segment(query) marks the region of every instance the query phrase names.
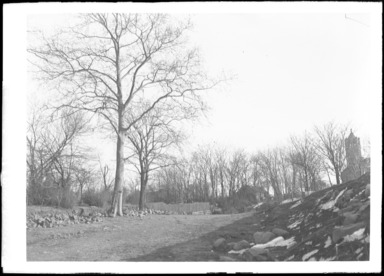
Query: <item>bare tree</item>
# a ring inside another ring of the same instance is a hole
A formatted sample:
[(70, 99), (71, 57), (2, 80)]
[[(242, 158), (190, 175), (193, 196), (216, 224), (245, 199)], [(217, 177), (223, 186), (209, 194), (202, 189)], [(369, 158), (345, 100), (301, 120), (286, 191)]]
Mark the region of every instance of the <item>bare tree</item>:
[[(290, 165), (291, 169), (290, 168), (291, 174), (291, 197), (293, 200), (295, 192), (297, 188), (297, 185), (299, 181), (297, 181), (298, 179), (299, 168), (297, 164), (299, 163), (299, 158), (297, 153), (294, 148), (295, 147), (290, 146), (287, 150), (287, 160)], [(301, 182), (299, 183), (301, 192), (303, 191), (302, 187), (302, 183)]]
[(27, 141), (28, 153), (27, 158), (28, 178), (30, 193), (34, 194), (32, 198), (41, 196), (44, 188), (59, 188), (60, 192), (56, 193), (59, 197), (57, 201), (60, 205), (62, 190), (68, 190), (74, 178), (73, 172), (78, 160), (86, 158), (81, 152), (81, 148), (75, 143), (77, 138), (87, 132), (87, 120), (82, 113), (71, 113), (68, 109), (64, 110), (55, 116), (48, 116), (47, 110), (43, 109), (37, 109), (31, 112), (31, 117), (29, 121), (27, 133)]
[(227, 158), (226, 154), (227, 154), (225, 150), (220, 148), (215, 151), (215, 157), (218, 171), (218, 175), (220, 183), (221, 192), (221, 196), (223, 199), (226, 193), (226, 190), (225, 185), (226, 187), (227, 169)]
[[(212, 88), (217, 83), (209, 80), (202, 72), (198, 53), (195, 49), (189, 50), (186, 43), (185, 35), (190, 26), (189, 22), (181, 23), (165, 14), (82, 14), (80, 23), (73, 27), (63, 30), (55, 35), (47, 38), (43, 35), (36, 40), (38, 45), (30, 47), (27, 51), (32, 54), (31, 61), (45, 77), (49, 81), (56, 81), (58, 90), (62, 95), (60, 107), (69, 107), (73, 110), (84, 110), (97, 114), (106, 121), (114, 132), (116, 139), (116, 171), (114, 191), (111, 210), (114, 217), (118, 213), (122, 217), (122, 185), (124, 181), (124, 149), (125, 135), (131, 128), (157, 105), (162, 102), (172, 103), (176, 105), (181, 101), (193, 104), (202, 101), (198, 92)], [(152, 101), (148, 108), (127, 124), (124, 116), (130, 113), (132, 107), (143, 101), (143, 98)]]
[(289, 176), (290, 174), (289, 154), (287, 149), (285, 148), (280, 148), (278, 149), (279, 159), (279, 165), (280, 180), (281, 178), (284, 184), (284, 194), (289, 194), (290, 192), (292, 196), (292, 189), (291, 180)]
[(276, 148), (271, 150), (267, 150), (266, 152), (261, 155), (261, 159), (262, 163), (261, 162), (262, 169), (268, 181), (271, 185), (273, 189), (274, 193), (274, 195), (278, 201), (282, 201), (282, 195), (280, 186), (279, 171), (279, 156), (278, 149)]
[(250, 158), (250, 181), (255, 188), (256, 186), (258, 193), (258, 199), (261, 200), (268, 197), (268, 194), (269, 186), (264, 184), (269, 184), (266, 180), (265, 176), (263, 176), (263, 172), (262, 153), (259, 152), (258, 154), (252, 154)]
[(99, 168), (102, 179), (102, 182), (104, 191), (110, 191), (110, 189), (114, 181), (114, 177), (113, 179), (110, 174), (110, 169), (108, 165), (106, 164), (103, 165), (99, 155)]
[(205, 154), (206, 149), (200, 147), (200, 149), (192, 153), (191, 162), (193, 173), (193, 178), (194, 194), (195, 200), (202, 201), (207, 201), (209, 198), (209, 192), (210, 188), (209, 181), (209, 170), (205, 163), (205, 158), (206, 152)]
[[(177, 147), (185, 138), (183, 134), (180, 131), (176, 130), (175, 123), (177, 123), (181, 120), (189, 118), (187, 114), (183, 113), (181, 114), (175, 113), (174, 108), (169, 109), (165, 106), (158, 105), (145, 115), (141, 120), (136, 122), (132, 127), (131, 131), (126, 133), (131, 145), (130, 149), (133, 154), (129, 157), (125, 159), (135, 167), (140, 176), (140, 188), (139, 209), (142, 210), (144, 206), (144, 197), (147, 185), (151, 172), (167, 166), (174, 165), (176, 160), (172, 155), (168, 153), (173, 147)], [(144, 103), (141, 109), (147, 109), (148, 107)], [(140, 113), (144, 111), (139, 111)]]
[(315, 126), (315, 132), (317, 136), (316, 148), (319, 154), (324, 158), (326, 162), (324, 165), (326, 170), (332, 172), (335, 176), (337, 185), (341, 183), (341, 172), (344, 168), (346, 164), (345, 149), (345, 144), (344, 142), (347, 135), (348, 126), (339, 125), (334, 122), (330, 122), (320, 127)]
[(82, 202), (83, 196), (83, 192), (94, 180), (94, 176), (93, 178), (94, 173), (92, 169), (87, 168), (84, 166), (80, 164), (74, 168), (74, 170), (75, 178), (77, 182), (77, 184), (79, 188), (79, 201)]
[(229, 189), (229, 196), (231, 196), (240, 188), (242, 175), (241, 175), (243, 171), (246, 161), (246, 154), (245, 154), (244, 150), (238, 150), (233, 153), (232, 157), (229, 161), (228, 163), (227, 170)]
[(313, 153), (313, 145), (312, 140), (308, 133), (306, 131), (305, 133), (301, 138), (295, 137), (291, 137), (291, 142), (296, 152), (295, 157), (295, 161), (297, 166), (299, 166), (302, 170), (303, 174), (304, 186), (306, 192), (310, 190), (309, 182), (311, 161), (311, 157)]

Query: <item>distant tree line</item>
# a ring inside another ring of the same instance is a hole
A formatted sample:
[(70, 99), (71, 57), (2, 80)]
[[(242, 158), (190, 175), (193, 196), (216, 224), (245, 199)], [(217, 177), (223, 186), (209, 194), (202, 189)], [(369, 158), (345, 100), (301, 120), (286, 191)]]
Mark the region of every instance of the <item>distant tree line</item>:
[[(243, 150), (236, 150), (232, 152), (220, 146), (206, 145), (201, 146), (188, 157), (177, 157), (173, 165), (158, 169), (151, 177), (149, 188), (146, 198), (147, 201), (160, 201), (168, 203), (183, 203), (208, 201), (212, 203), (223, 202), (233, 199), (246, 190), (254, 195), (253, 203), (272, 198), (279, 201), (284, 199), (300, 197), (314, 191), (318, 191), (328, 186), (341, 184), (341, 172), (346, 166), (345, 142), (348, 132), (348, 126), (338, 124), (330, 121), (322, 126), (317, 126), (310, 132), (306, 131), (302, 136), (291, 136), (284, 146), (271, 148), (254, 153), (248, 153)], [(129, 198), (130, 202), (135, 202), (135, 190), (133, 189)]]
[[(330, 122), (320, 127), (314, 127), (312, 132), (305, 131), (303, 135), (290, 137), (284, 146), (271, 148), (254, 153), (249, 153), (240, 149), (234, 151), (209, 144), (201, 146), (186, 157), (179, 154), (177, 150), (185, 139), (185, 135), (178, 131), (175, 124), (190, 116), (177, 117), (174, 109), (168, 113), (165, 108), (154, 110), (133, 126), (133, 130), (127, 136), (131, 143), (125, 148), (127, 168), (134, 168), (136, 176), (125, 182), (123, 195), (127, 203), (138, 204), (140, 208), (145, 208), (145, 202), (183, 203), (200, 202), (208, 202), (221, 205), (234, 205), (234, 199), (247, 198), (247, 204), (272, 199), (279, 201), (288, 198), (295, 198), (324, 188), (329, 185), (341, 183), (341, 171), (346, 167), (345, 148), (344, 141), (347, 135), (347, 126)], [(27, 137), (27, 203), (35, 205), (52, 205), (64, 207), (70, 207), (80, 203), (104, 207), (111, 204), (114, 179), (110, 167), (91, 155), (92, 150), (81, 145), (80, 139), (89, 132), (88, 120), (84, 113), (71, 113), (69, 109), (54, 113), (41, 109), (32, 111), (29, 121)]]

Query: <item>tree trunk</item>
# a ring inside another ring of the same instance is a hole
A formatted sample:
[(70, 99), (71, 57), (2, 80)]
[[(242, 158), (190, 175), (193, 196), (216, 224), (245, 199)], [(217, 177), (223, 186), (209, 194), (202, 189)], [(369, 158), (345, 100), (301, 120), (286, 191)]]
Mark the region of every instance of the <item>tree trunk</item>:
[(296, 171), (293, 167), (292, 174), (292, 178), (291, 193), (291, 197), (293, 201), (294, 196), (294, 192), (296, 184)]
[(83, 191), (83, 187), (81, 184), (80, 187), (80, 200), (79, 198), (80, 202), (81, 204), (82, 202)]
[(143, 210), (145, 202), (145, 197), (144, 199), (145, 194), (146, 182), (146, 178), (144, 174), (145, 173), (141, 173), (140, 181), (141, 183), (140, 193), (139, 202), (139, 210)]
[(220, 174), (221, 188), (221, 193), (223, 199), (224, 197), (225, 192), (224, 188), (224, 185), (223, 174), (221, 170)]
[(308, 192), (309, 190), (308, 175), (307, 169), (305, 167), (304, 171), (305, 175), (305, 191)]
[(115, 184), (112, 202), (113, 217), (115, 217), (117, 213), (119, 216), (123, 216), (122, 207), (122, 186), (124, 179), (124, 150), (123, 152), (124, 144), (124, 135), (122, 131), (120, 131), (118, 135), (117, 142), (116, 163), (116, 167)]
[(336, 179), (337, 185), (341, 184), (340, 183), (340, 173), (338, 169), (335, 169)]
[(278, 186), (278, 182), (274, 180), (271, 181), (271, 182), (273, 190), (274, 190), (274, 193), (279, 203), (282, 199), (282, 195), (280, 190)]

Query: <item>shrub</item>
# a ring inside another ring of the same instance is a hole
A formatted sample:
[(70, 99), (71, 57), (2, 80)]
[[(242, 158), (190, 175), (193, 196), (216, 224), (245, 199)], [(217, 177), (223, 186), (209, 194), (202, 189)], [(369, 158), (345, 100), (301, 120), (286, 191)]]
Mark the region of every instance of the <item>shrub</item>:
[(52, 206), (66, 208), (73, 208), (78, 202), (76, 194), (68, 188), (63, 188), (56, 186), (51, 186), (47, 187), (39, 185), (28, 188), (27, 195), (27, 200), (29, 205), (35, 205)]
[(233, 195), (231, 197), (221, 198), (217, 200), (217, 206), (221, 209), (223, 213), (230, 214), (247, 211), (250, 208), (248, 207), (258, 203), (258, 199), (257, 195), (261, 192), (256, 188), (251, 186), (246, 185), (242, 187)]
[(131, 204), (138, 205), (139, 203), (140, 191), (134, 191), (130, 193), (126, 192), (124, 195), (124, 199), (125, 203), (129, 203)]
[(105, 208), (112, 203), (111, 202), (112, 197), (110, 192), (108, 191), (97, 191), (94, 189), (90, 189), (83, 193), (82, 198), (82, 202), (89, 205), (90, 206), (95, 206)]
[(72, 192), (74, 191), (68, 190), (70, 191), (65, 191), (63, 192), (61, 200), (59, 204), (60, 207), (68, 209), (72, 209), (76, 204), (77, 206), (78, 201), (76, 193)]

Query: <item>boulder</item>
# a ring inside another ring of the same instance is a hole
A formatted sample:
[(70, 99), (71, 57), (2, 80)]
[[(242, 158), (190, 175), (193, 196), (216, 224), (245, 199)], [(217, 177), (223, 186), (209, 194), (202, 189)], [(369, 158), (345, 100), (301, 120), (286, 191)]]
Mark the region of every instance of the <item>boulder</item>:
[(89, 216), (90, 213), (89, 210), (88, 210), (84, 208), (80, 208), (79, 216)]
[(272, 234), (273, 233), (277, 236), (287, 237), (289, 234), (289, 232), (285, 230), (279, 228), (275, 228), (272, 230)]
[(241, 240), (243, 241), (240, 241), (234, 244), (236, 245), (233, 246), (233, 250), (237, 251), (247, 248), (251, 247), (250, 246), (249, 242), (245, 240)]
[(346, 212), (348, 213), (344, 213), (343, 215), (345, 218), (343, 222), (343, 226), (350, 225), (356, 222), (358, 218), (358, 214), (355, 214), (351, 212)]
[(357, 213), (359, 214), (363, 212), (366, 208), (370, 207), (370, 202), (369, 201), (367, 202), (360, 207)]
[(254, 261), (254, 257), (252, 255), (249, 251), (249, 249), (246, 250), (242, 253), (240, 257), (241, 257), (242, 260), (249, 261)]
[(338, 213), (339, 216), (343, 216), (343, 214), (350, 212), (357, 208), (357, 206), (351, 205), (348, 206), (344, 208), (339, 210)]
[(276, 237), (276, 235), (274, 233), (270, 232), (255, 232), (253, 236), (256, 245), (257, 244), (263, 244), (268, 242)]
[(262, 255), (268, 255), (269, 253), (268, 249), (262, 248), (257, 248), (253, 247), (248, 250), (251, 255), (255, 257), (255, 256)]
[(367, 184), (365, 190), (365, 195), (366, 197), (370, 196), (370, 184)]
[(267, 261), (270, 259), (266, 256), (262, 255), (256, 255), (258, 256), (254, 256), (254, 259), (257, 261)]
[(356, 231), (366, 226), (364, 222), (360, 222), (358, 223), (357, 223), (350, 225), (339, 227), (334, 228), (332, 235), (332, 240), (335, 244), (346, 236), (351, 234)]
[(266, 261), (270, 260), (270, 256), (269, 258), (268, 253), (264, 254), (258, 254), (254, 255), (251, 253), (251, 249), (247, 249), (241, 256), (241, 258), (246, 261)]
[(213, 245), (213, 249), (217, 250), (222, 249), (224, 249), (226, 246), (226, 240), (224, 238), (220, 238), (216, 240)]
[(221, 256), (219, 257), (219, 261), (231, 262), (236, 261), (238, 260), (232, 258), (228, 256)]
[(352, 188), (348, 190), (344, 193), (348, 196), (351, 197), (352, 197), (354, 193), (354, 190)]
[(335, 203), (335, 206), (338, 208), (342, 209), (342, 208), (346, 207), (347, 200), (348, 201), (350, 200), (344, 196), (346, 195), (344, 193), (343, 195), (339, 197)]
[(353, 197), (353, 189), (350, 189), (346, 191), (343, 196), (344, 196), (345, 200), (348, 201)]
[(233, 248), (236, 243), (237, 242), (231, 242), (227, 244), (229, 250), (233, 250)]

